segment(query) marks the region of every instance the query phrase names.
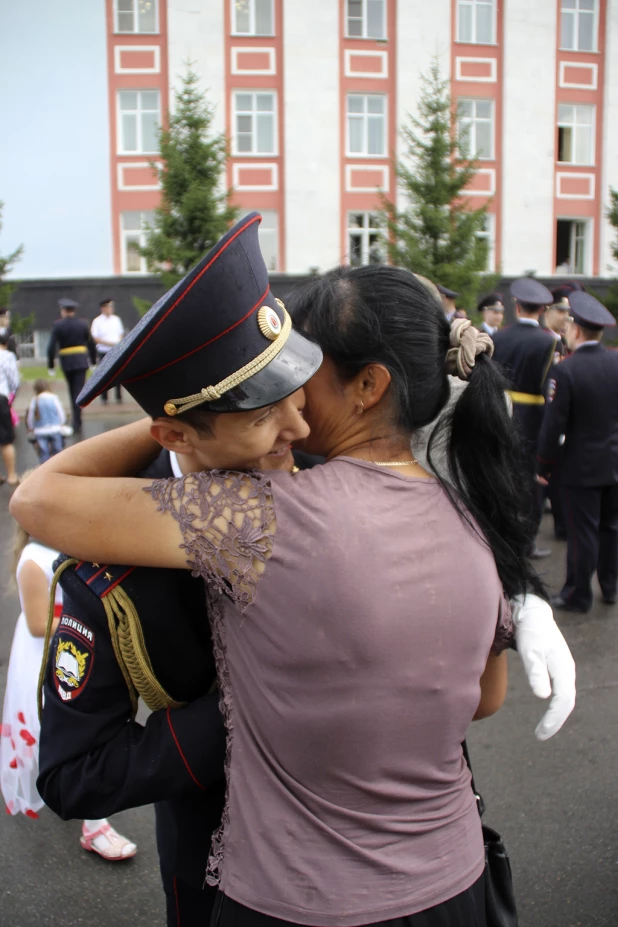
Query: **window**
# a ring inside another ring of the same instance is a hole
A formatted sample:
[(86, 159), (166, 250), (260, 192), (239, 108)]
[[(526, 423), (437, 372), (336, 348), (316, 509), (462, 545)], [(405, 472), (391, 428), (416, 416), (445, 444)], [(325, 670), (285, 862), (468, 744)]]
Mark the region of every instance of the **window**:
[(276, 154), (275, 107), (275, 94), (271, 92), (243, 92), (235, 92), (234, 98), (235, 120), (234, 154)]
[(157, 11), (157, 0), (115, 0), (116, 28), (117, 33), (154, 33), (158, 32)]
[(372, 155), (381, 156), (386, 154), (386, 97), (382, 95), (347, 94), (347, 155)]
[(274, 35), (274, 21), (273, 0), (231, 0), (232, 8), (232, 33), (238, 35)]
[(596, 0), (562, 0), (561, 13), (561, 47), (566, 50), (587, 51), (596, 51), (597, 42), (596, 7)]
[(581, 165), (592, 165), (594, 161), (594, 105), (581, 105), (559, 104), (558, 109), (558, 161), (566, 163)]
[(385, 263), (384, 233), (377, 215), (370, 212), (350, 212), (348, 216), (348, 257), (350, 265), (356, 266)]
[(158, 132), (160, 121), (160, 96), (158, 90), (124, 90), (118, 92), (119, 124), (119, 152), (123, 154), (142, 153), (156, 153), (158, 149)]
[(460, 139), (459, 140), (462, 156), (470, 158), (478, 158), (482, 160), (492, 160), (494, 156), (493, 149), (493, 136), (494, 106), (492, 100), (483, 100), (465, 99), (459, 101), (458, 118)]
[(144, 246), (146, 242), (146, 228), (153, 222), (154, 216), (153, 212), (128, 211), (121, 214), (121, 237), (122, 273), (147, 273), (146, 259), (139, 254), (139, 248)]
[(589, 220), (557, 219), (556, 250), (556, 274), (585, 274), (589, 272), (590, 234), (591, 227)]
[(495, 214), (487, 213), (484, 218), (484, 225), (482, 229), (476, 232), (477, 238), (487, 243), (487, 262), (484, 271), (488, 273), (494, 272), (495, 268)]
[(458, 0), (457, 9), (457, 40), (462, 43), (477, 44), (493, 44), (495, 40), (495, 12), (496, 0)]
[(386, 0), (347, 0), (347, 37), (355, 38), (386, 39)]

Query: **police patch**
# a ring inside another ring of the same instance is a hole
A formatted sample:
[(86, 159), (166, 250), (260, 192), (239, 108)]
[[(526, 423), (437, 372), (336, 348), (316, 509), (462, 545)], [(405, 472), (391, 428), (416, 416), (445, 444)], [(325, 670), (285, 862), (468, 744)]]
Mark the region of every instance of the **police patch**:
[(68, 615), (62, 613), (56, 636), (56, 644), (53, 673), (55, 685), (60, 698), (65, 701), (73, 700), (83, 691), (89, 678), (94, 660), (94, 633), (85, 625)]

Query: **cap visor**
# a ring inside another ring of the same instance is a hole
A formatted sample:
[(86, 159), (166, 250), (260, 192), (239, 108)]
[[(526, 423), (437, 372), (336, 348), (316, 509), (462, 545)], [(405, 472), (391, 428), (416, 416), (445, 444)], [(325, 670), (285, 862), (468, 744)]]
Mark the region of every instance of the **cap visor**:
[(210, 411), (219, 412), (247, 411), (260, 408), (280, 401), (301, 388), (318, 370), (322, 362), (323, 355), (318, 345), (296, 331), (292, 330), (285, 345), (278, 355), (263, 369), (233, 389), (225, 393), (219, 400), (204, 403), (202, 407)]

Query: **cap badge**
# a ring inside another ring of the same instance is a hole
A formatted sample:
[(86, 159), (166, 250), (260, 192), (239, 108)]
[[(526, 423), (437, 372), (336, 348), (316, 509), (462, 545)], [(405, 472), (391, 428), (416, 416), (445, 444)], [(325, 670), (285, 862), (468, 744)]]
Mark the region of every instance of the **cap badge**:
[(276, 312), (271, 307), (264, 305), (259, 309), (257, 319), (261, 333), (269, 340), (273, 341), (277, 339), (281, 333), (282, 329), (282, 324), (280, 319)]

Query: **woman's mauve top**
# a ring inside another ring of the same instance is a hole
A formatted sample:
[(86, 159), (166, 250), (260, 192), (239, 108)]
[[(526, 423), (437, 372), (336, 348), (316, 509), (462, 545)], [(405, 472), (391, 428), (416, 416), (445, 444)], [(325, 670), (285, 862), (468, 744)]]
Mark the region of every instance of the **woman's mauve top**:
[(149, 489), (156, 501), (180, 523), (190, 566), (207, 581), (224, 713), (228, 727), (228, 799), (222, 829), (214, 841), (209, 880), (242, 904), (274, 917), (306, 925), (359, 925), (412, 914), (451, 898), (470, 886), (483, 873), (484, 853), (480, 822), (461, 745), (480, 700), (480, 679), (492, 646), (503, 650), (513, 629), (491, 550), (460, 517), (436, 480), (412, 478), (354, 458), (342, 458), (300, 473), (245, 474), (217, 471), (156, 483)]

